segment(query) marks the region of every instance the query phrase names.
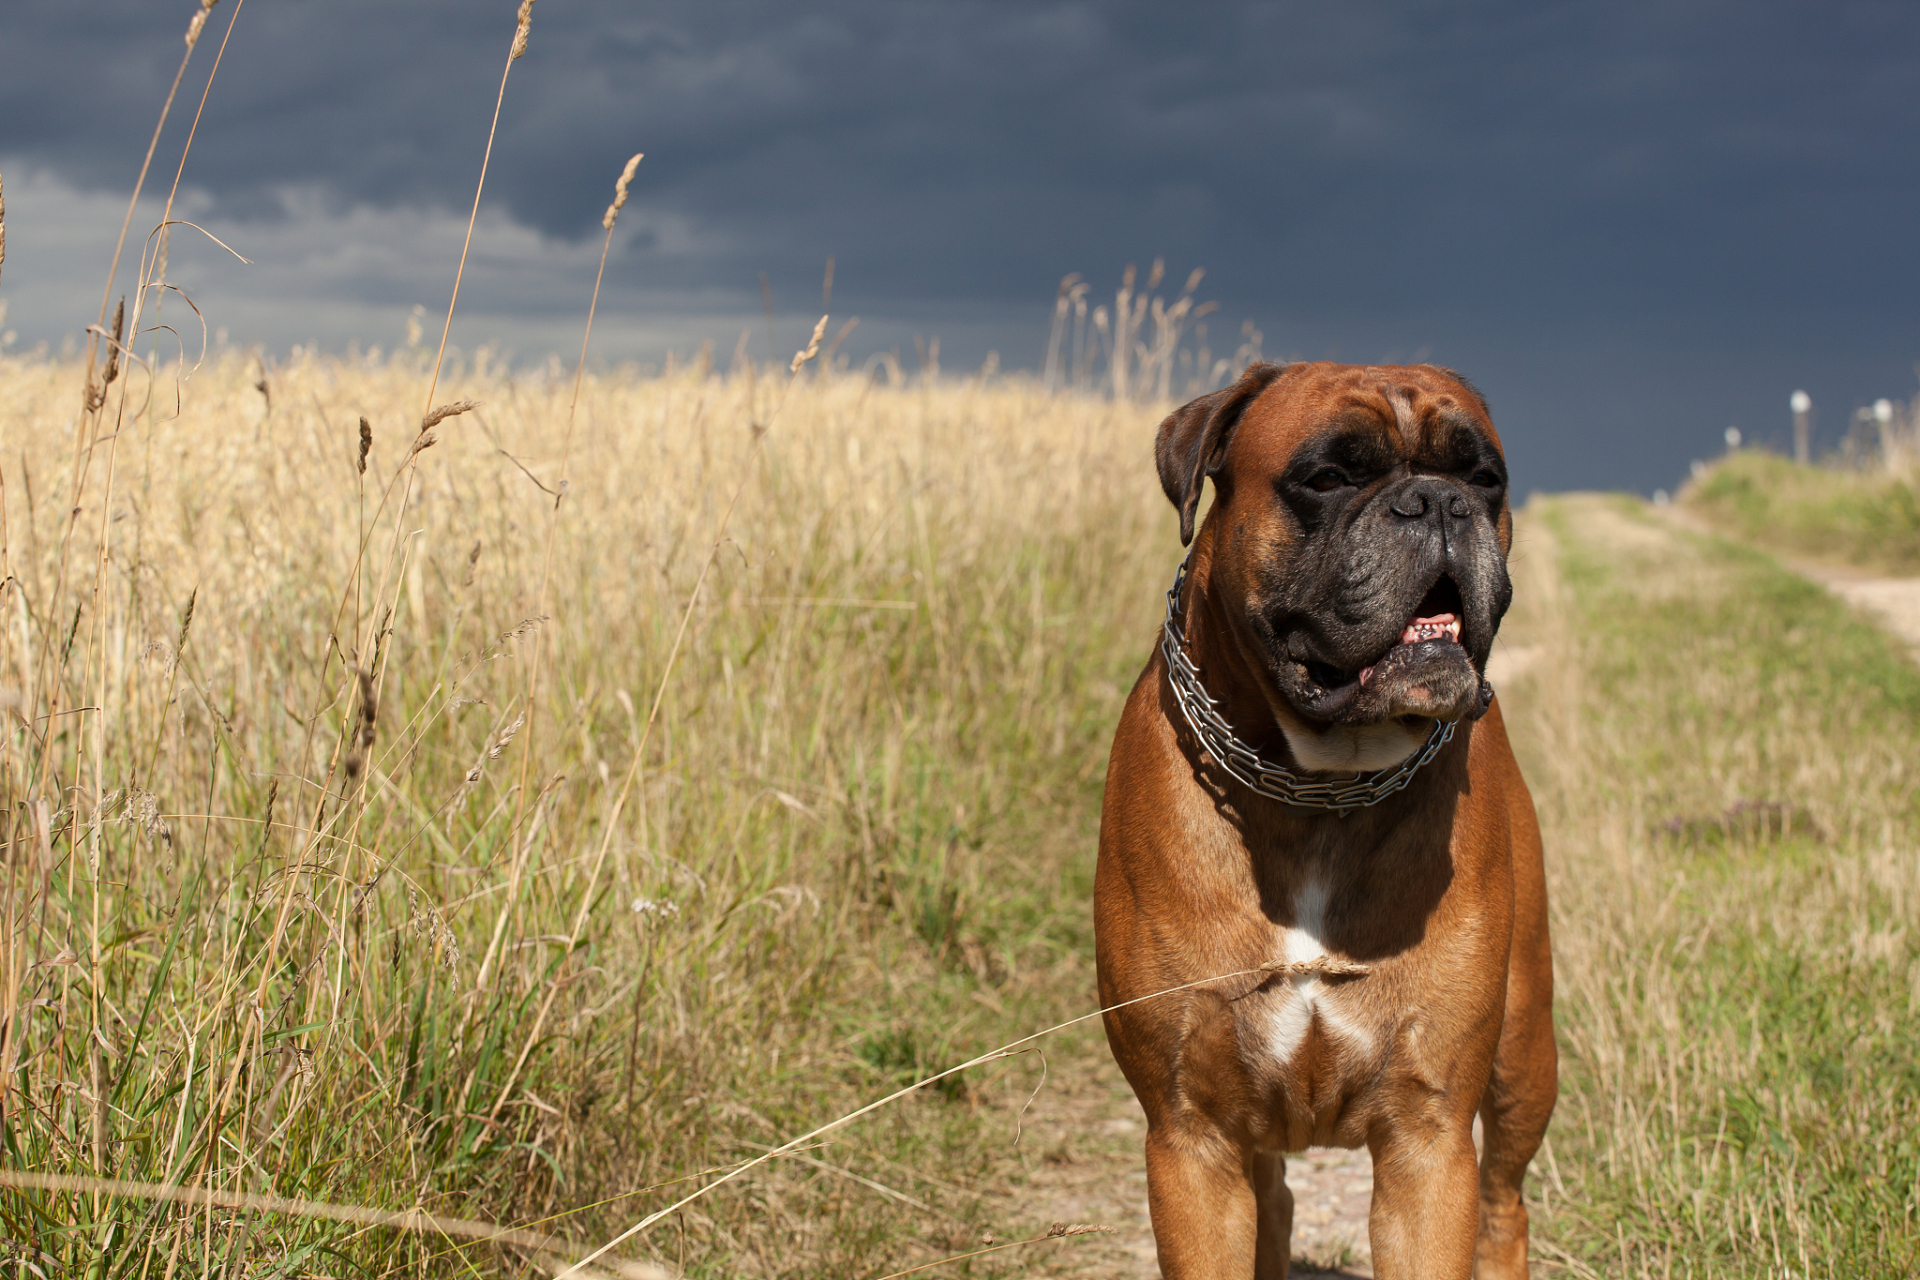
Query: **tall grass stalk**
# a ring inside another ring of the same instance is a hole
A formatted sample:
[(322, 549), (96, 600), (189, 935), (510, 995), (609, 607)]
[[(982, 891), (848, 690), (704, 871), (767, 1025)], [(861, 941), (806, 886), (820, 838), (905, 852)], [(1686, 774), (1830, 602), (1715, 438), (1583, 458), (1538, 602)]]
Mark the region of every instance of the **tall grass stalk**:
[[(133, 365), (131, 342), (122, 339), (138, 332), (140, 305), (147, 283), (143, 264), (131, 330), (124, 327), (125, 301), (116, 313), (105, 375), (96, 389), (92, 374), (98, 339), (104, 331), (106, 307), (138, 197), (212, 0), (203, 0), (186, 33), (186, 50), (165, 99), (130, 199), (103, 294), (100, 323), (91, 330), (83, 382), (83, 410), (73, 437), (71, 502), (62, 533), (52, 596), (55, 610), (64, 605), (72, 538), (76, 532), (96, 446), (102, 442), (99, 429), (108, 391), (120, 367)], [(47, 733), (19, 792), (8, 795), (10, 809), (17, 794), (37, 829), (45, 855), (50, 856), (53, 836), (50, 797), (64, 791), (71, 798), (69, 814), (79, 813), (89, 795), (81, 753), (75, 752), (72, 787), (58, 789), (54, 760), (44, 744), (53, 738), (67, 663), (86, 602), (77, 605), (57, 665), (51, 662), (53, 635), (45, 632), (30, 675), (19, 681), (15, 707), (29, 727), (40, 720), (35, 714), (45, 693)], [(0, 1030), (0, 1109), (8, 1104), (19, 1032), (18, 993), (21, 969), (9, 926), (5, 1027)], [(86, 1054), (92, 1163), (96, 1174), (102, 1170), (106, 1128), (106, 1067), (98, 1045), (89, 1041)], [(98, 1029), (102, 1015), (98, 993), (101, 984), (99, 850), (96, 844), (86, 850), (91, 864), (89, 949), (89, 1026)], [(105, 440), (108, 453), (93, 601), (98, 602), (106, 569), (106, 512), (112, 506), (116, 428)], [(105, 753), (97, 703), (69, 709), (74, 716), (94, 712), (95, 770), (91, 795), (96, 801), (106, 790), (100, 763)], [(98, 610), (90, 620), (79, 688), (91, 689), (98, 634)], [(129, 380), (121, 382), (115, 422), (124, 421)], [(6, 913), (11, 927), (15, 914), (11, 899)], [(70, 943), (61, 953), (77, 958)], [(80, 844), (75, 838), (71, 844), (77, 856)]]
[[(601, 1274), (564, 1260), (571, 1248), (564, 1242), (539, 1233), (417, 1211), (395, 1212), (253, 1193), (221, 1193), (196, 1188), (0, 1169), (0, 1186), (58, 1191), (79, 1191), (108, 1196), (276, 1214), (345, 1223), (364, 1228), (383, 1228), (502, 1244), (527, 1251), (551, 1271), (591, 1280)], [(636, 1280), (658, 1280), (669, 1273), (644, 1264), (610, 1263), (615, 1273)]]
[[(615, 184), (615, 197), (602, 218), (605, 233), (570, 396), (556, 494), (547, 522), (547, 541), (541, 569), (538, 616), (545, 617), (549, 606), (554, 546), (566, 492), (580, 393), (598, 300), (617, 215), (628, 199), (628, 188), (642, 155), (637, 153), (628, 160)], [(491, 1119), (505, 1102), (544, 1026), (560, 984), (554, 983), (550, 989), (521, 1050), (506, 1086), (501, 1089), (489, 1114)], [(567, 936), (578, 938), (606, 857), (607, 841), (603, 838), (589, 882)], [(543, 635), (534, 632), (532, 660), (528, 665), (525, 705), (530, 709), (537, 707), (542, 661)], [(505, 920), (504, 910), (475, 988), (483, 987)], [(535, 724), (525, 724), (522, 753), (527, 766), (531, 766)], [(521, 785), (524, 796), (528, 770), (523, 767)], [(509, 886), (509, 901), (514, 897), (514, 886)], [(637, 761), (644, 752), (635, 752)], [(624, 807), (624, 793), (619, 806)]]

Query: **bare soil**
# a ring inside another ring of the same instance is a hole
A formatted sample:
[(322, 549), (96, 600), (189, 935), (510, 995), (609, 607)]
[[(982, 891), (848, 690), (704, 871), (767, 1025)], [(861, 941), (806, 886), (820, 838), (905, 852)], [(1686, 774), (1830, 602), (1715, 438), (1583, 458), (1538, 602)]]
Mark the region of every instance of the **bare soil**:
[(1792, 567), (1825, 587), (1906, 643), (1920, 661), (1920, 577), (1866, 577), (1827, 567), (1795, 563)]
[[(1094, 1223), (1115, 1227), (1113, 1234), (1071, 1238), (1054, 1247), (1050, 1256), (1031, 1255), (1034, 1273), (1050, 1276), (1148, 1280), (1159, 1275), (1148, 1211), (1142, 1144), (1147, 1130), (1143, 1113), (1096, 1029), (1051, 1064), (1049, 1079), (1024, 1116), (1020, 1146), (1029, 1169), (1021, 1214), (1053, 1221)], [(1368, 1277), (1367, 1216), (1372, 1188), (1370, 1155), (1364, 1150), (1316, 1150), (1288, 1159), (1287, 1178), (1295, 1197), (1294, 1277)]]

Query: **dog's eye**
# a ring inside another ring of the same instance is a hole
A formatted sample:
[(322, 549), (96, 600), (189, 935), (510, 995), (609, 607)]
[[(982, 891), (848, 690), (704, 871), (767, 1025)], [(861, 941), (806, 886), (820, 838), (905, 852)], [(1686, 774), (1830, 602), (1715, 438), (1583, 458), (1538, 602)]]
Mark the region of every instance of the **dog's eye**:
[(1307, 487), (1317, 492), (1325, 492), (1344, 486), (1348, 483), (1347, 478), (1338, 470), (1328, 468), (1315, 473), (1305, 481)]
[(1490, 470), (1484, 469), (1475, 473), (1471, 480), (1472, 486), (1484, 488), (1500, 488), (1504, 482), (1498, 474)]

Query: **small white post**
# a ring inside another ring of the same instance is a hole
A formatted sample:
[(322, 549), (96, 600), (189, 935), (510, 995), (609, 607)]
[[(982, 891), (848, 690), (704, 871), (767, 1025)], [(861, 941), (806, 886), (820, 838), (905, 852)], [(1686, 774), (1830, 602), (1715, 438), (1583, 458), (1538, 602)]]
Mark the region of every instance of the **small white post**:
[(1895, 449), (1892, 428), (1893, 406), (1890, 400), (1881, 397), (1872, 407), (1872, 416), (1877, 426), (1883, 465), (1889, 469), (1893, 468)]
[(1795, 390), (1790, 397), (1790, 406), (1793, 413), (1795, 461), (1802, 466), (1810, 464), (1810, 414), (1812, 403), (1810, 396), (1803, 390)]

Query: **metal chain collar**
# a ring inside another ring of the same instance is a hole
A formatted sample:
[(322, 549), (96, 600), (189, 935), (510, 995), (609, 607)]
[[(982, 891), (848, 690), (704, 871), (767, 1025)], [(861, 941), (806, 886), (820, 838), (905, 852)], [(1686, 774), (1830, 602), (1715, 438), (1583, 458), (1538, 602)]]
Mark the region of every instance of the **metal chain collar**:
[(1170, 684), (1184, 718), (1204, 748), (1230, 775), (1261, 796), (1302, 807), (1326, 809), (1343, 816), (1355, 809), (1371, 806), (1408, 786), (1415, 772), (1428, 763), (1453, 736), (1455, 723), (1438, 721), (1422, 749), (1391, 768), (1342, 780), (1311, 781), (1299, 774), (1263, 759), (1257, 751), (1238, 739), (1202, 683), (1198, 669), (1184, 651), (1185, 640), (1180, 621), (1180, 599), (1188, 574), (1190, 555), (1180, 565), (1168, 594), (1161, 649), (1167, 664)]

